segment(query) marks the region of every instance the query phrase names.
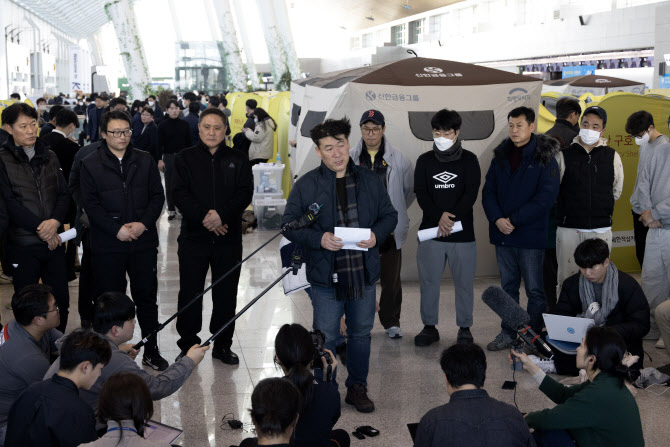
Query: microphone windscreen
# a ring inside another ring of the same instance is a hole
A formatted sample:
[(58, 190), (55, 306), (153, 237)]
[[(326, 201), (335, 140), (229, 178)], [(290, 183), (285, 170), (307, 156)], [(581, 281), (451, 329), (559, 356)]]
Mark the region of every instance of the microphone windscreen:
[(515, 330), (526, 325), (530, 322), (529, 314), (514, 301), (510, 295), (505, 292), (502, 288), (495, 286), (491, 286), (484, 291), (481, 299), (499, 316), (503, 322)]

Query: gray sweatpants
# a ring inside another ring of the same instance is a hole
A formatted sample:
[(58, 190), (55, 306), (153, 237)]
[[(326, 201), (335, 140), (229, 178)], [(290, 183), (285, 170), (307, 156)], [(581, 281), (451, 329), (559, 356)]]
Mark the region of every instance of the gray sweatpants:
[(476, 242), (454, 243), (430, 240), (419, 243), (417, 253), (417, 264), (420, 282), (421, 303), (420, 310), (423, 325), (438, 325), (440, 289), (441, 281), (447, 260), (453, 277), (455, 289), (456, 322), (459, 327), (471, 327), (473, 323), (473, 311), (474, 297), (473, 284), (476, 267)]
[(650, 322), (651, 324), (650, 334), (656, 334), (658, 329), (654, 312), (657, 306), (667, 300), (670, 293), (670, 229), (660, 228), (655, 229), (649, 229), (647, 234), (644, 260), (642, 268), (641, 283), (643, 291), (649, 303), (651, 314)]

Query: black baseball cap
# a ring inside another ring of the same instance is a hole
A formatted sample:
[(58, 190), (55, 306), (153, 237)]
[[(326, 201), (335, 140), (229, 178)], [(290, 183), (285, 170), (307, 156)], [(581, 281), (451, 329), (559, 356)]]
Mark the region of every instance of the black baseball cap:
[(596, 114), (602, 118), (603, 122), (603, 128), (607, 127), (606, 126), (607, 120), (607, 115), (606, 111), (602, 108), (597, 106), (592, 106), (588, 108), (584, 111), (583, 115), (589, 114)]
[(382, 113), (377, 110), (372, 109), (363, 113), (359, 125), (362, 125), (367, 122), (372, 122), (378, 125), (385, 126), (385, 119)]

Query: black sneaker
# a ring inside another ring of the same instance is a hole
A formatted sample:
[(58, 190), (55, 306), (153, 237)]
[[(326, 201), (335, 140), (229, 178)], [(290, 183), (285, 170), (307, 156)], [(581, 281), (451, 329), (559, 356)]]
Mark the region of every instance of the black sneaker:
[(160, 355), (160, 351), (157, 349), (153, 350), (145, 350), (144, 355), (142, 360), (142, 364), (149, 366), (155, 370), (160, 371), (165, 371), (169, 367), (169, 363)]
[(352, 405), (360, 412), (365, 413), (373, 412), (375, 409), (375, 404), (371, 401), (367, 395), (367, 388), (360, 384), (355, 384), (348, 388), (347, 394), (345, 399), (345, 403)]
[(415, 346), (425, 347), (430, 345), (435, 342), (439, 341), (440, 338), (438, 330), (434, 327), (424, 326), (423, 330), (418, 334), (414, 338)]
[(224, 364), (235, 365), (239, 364), (239, 359), (237, 355), (229, 348), (215, 348), (212, 352), (212, 357), (221, 360)]
[(344, 342), (336, 346), (336, 354), (339, 358), (340, 359), (340, 363), (344, 366), (346, 366), (346, 360), (347, 362), (346, 356), (347, 346), (346, 342)]
[(176, 212), (174, 211), (168, 211), (168, 220), (174, 220), (176, 217)]
[(182, 350), (179, 355), (175, 358), (175, 363), (179, 362), (182, 358), (186, 356), (187, 352), (187, 351)]
[(467, 328), (459, 328), (458, 334), (457, 337), (457, 343), (460, 344), (470, 344), (474, 342), (474, 339), (471, 333), (469, 328), (465, 327)]

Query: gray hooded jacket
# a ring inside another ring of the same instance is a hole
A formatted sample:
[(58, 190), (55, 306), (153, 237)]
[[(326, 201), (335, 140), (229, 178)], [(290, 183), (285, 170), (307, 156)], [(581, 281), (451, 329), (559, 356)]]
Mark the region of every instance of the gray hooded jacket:
[[(396, 248), (400, 249), (407, 237), (409, 226), (409, 219), (407, 210), (416, 198), (414, 191), (414, 169), (411, 162), (407, 158), (401, 151), (395, 148), (389, 143), (388, 138), (384, 137), (384, 160), (388, 166), (386, 175), (387, 177), (387, 190), (392, 204), (398, 214), (398, 221), (394, 231), (394, 235), (396, 242)], [(363, 149), (363, 140), (359, 139), (357, 143), (350, 151), (350, 156), (355, 165), (360, 165), (360, 156)]]

